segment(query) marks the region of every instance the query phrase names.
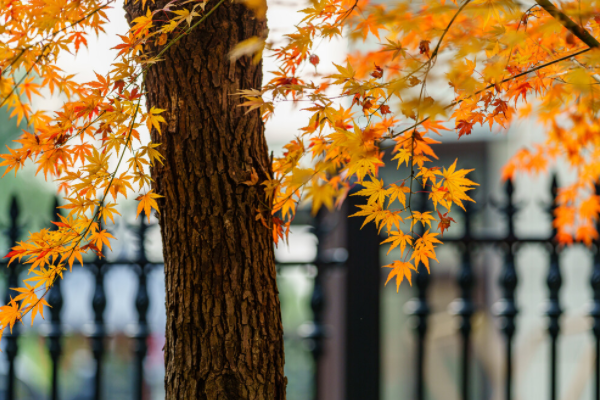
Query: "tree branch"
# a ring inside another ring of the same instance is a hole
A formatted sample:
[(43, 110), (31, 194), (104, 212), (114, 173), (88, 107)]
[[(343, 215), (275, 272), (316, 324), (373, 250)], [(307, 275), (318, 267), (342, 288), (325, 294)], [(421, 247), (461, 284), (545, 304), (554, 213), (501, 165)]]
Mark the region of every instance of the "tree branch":
[(538, 5), (539, 5), (574, 35), (578, 37), (582, 41), (591, 48), (600, 48), (600, 42), (595, 38), (586, 30), (577, 24), (555, 6), (548, 0), (535, 0)]

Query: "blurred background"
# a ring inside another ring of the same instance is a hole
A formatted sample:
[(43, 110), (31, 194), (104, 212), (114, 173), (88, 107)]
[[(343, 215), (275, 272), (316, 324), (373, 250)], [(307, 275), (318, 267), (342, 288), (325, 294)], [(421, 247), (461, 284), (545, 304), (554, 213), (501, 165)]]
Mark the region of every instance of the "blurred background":
[[(514, 322), (512, 389), (514, 399), (550, 399), (552, 386), (557, 388), (557, 398), (572, 400), (593, 398), (598, 377), (595, 365), (596, 343), (589, 311), (595, 294), (591, 286), (595, 250), (574, 246), (557, 254), (558, 266), (551, 270), (552, 257), (545, 240), (551, 236), (552, 172), (546, 176), (520, 176), (514, 183), (514, 193), (500, 179), (500, 168), (516, 150), (544, 137), (541, 128), (532, 121), (517, 122), (506, 132), (497, 133), (484, 129), (458, 141), (454, 132), (445, 132), (435, 150), (440, 157), (439, 166), (448, 166), (458, 157), (458, 168), (475, 168), (471, 178), (482, 185), (472, 194), (477, 202), (469, 211), (468, 221), (462, 209), (453, 210), (452, 216), (457, 222), (444, 237), (450, 242), (438, 249), (439, 264), (434, 263), (428, 280), (423, 272), (409, 285), (405, 282), (397, 293), (394, 285), (383, 286), (389, 270), (380, 267), (395, 260), (374, 229), (360, 229), (362, 221), (346, 218), (356, 210), (354, 196), (341, 209), (313, 216), (305, 209), (300, 210), (290, 235), (289, 246), (281, 245), (276, 251), (284, 330), (289, 400), (404, 400), (415, 399), (448, 400), (471, 398), (504, 399), (507, 376), (506, 327)], [(163, 399), (164, 287), (160, 238), (156, 221), (144, 226), (135, 217), (135, 203), (124, 201), (120, 210), (124, 217), (108, 228), (118, 239), (104, 264), (89, 258), (86, 266), (65, 275), (61, 288), (63, 304), (59, 319), (38, 319), (32, 328), (27, 321), (13, 341), (18, 345), (14, 362), (15, 399), (49, 399), (53, 367), (50, 332), (57, 332), (62, 345), (57, 375), (61, 400), (93, 399), (96, 394), (97, 356), (101, 357), (101, 390), (103, 399), (136, 399), (139, 382), (143, 399)], [(48, 226), (55, 211), (55, 186), (36, 176), (30, 165), (16, 177), (10, 174), (0, 181), (0, 253), (6, 254), (16, 233), (19, 240), (29, 232)], [(114, 6), (109, 30), (76, 57), (62, 59), (62, 67), (86, 80), (109, 69), (115, 34), (128, 31), (120, 6)], [(266, 127), (270, 147), (277, 153), (307, 121), (304, 112), (284, 103)], [(557, 376), (553, 381), (547, 311), (552, 287), (557, 267), (563, 276), (559, 299), (562, 310), (557, 351)], [(275, 43), (300, 19), (295, 12), (306, 5), (302, 2), (272, 0), (269, 4), (270, 39)], [(344, 41), (321, 43), (315, 51), (321, 59), (319, 73), (326, 74), (331, 62), (342, 63), (351, 46)], [(514, 302), (519, 311), (514, 320), (504, 312), (511, 283), (505, 278), (512, 259), (518, 279)], [(10, 371), (8, 340), (4, 339), (0, 359), (0, 398), (6, 398)], [(8, 144), (21, 133), (15, 122), (0, 113), (0, 145)], [(470, 321), (468, 381), (463, 387), (465, 322)], [(387, 180), (406, 175), (391, 163), (380, 172)], [(53, 110), (60, 100), (49, 96), (35, 105), (39, 108)], [(9, 273), (0, 274), (0, 298), (5, 299)], [(568, 171), (557, 167), (559, 184), (570, 179)], [(148, 293), (147, 321), (142, 320), (144, 290)], [(532, 241), (511, 247), (505, 244), (518, 238)], [(273, 59), (265, 58), (265, 71), (276, 69)], [(516, 213), (505, 207), (509, 204), (516, 206)], [(136, 375), (141, 364), (143, 379)], [(140, 353), (139, 339), (146, 345)]]

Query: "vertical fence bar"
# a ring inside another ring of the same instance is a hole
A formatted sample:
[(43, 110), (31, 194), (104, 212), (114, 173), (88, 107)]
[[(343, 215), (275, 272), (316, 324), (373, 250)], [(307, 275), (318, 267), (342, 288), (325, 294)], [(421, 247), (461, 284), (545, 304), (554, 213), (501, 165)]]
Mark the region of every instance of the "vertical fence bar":
[(319, 376), (320, 374), (319, 361), (323, 352), (323, 342), (325, 335), (323, 323), (323, 313), (325, 305), (325, 300), (323, 288), (323, 277), (325, 265), (323, 258), (323, 242), (325, 238), (325, 232), (323, 223), (324, 209), (318, 212), (314, 222), (314, 232), (317, 239), (317, 251), (315, 264), (316, 270), (316, 274), (314, 278), (313, 289), (310, 302), (311, 309), (313, 314), (312, 329), (306, 337), (310, 342), (310, 346), (314, 364), (313, 377), (313, 400), (319, 400), (320, 382)]
[(139, 248), (137, 263), (139, 267), (138, 274), (138, 290), (136, 296), (135, 304), (138, 315), (138, 322), (136, 331), (134, 335), (135, 345), (134, 395), (136, 400), (144, 400), (144, 368), (143, 364), (147, 353), (147, 339), (149, 334), (149, 330), (147, 320), (147, 313), (149, 306), (149, 298), (147, 288), (147, 264), (145, 242), (147, 227), (146, 220), (142, 217), (138, 232)]
[(464, 247), (461, 251), (462, 260), (461, 267), (457, 277), (457, 283), (461, 291), (461, 296), (451, 304), (450, 309), (451, 313), (458, 316), (460, 320), (459, 330), (461, 337), (460, 376), (461, 400), (469, 400), (470, 353), (471, 349), (471, 332), (472, 328), (471, 319), (475, 310), (472, 298), (472, 290), (474, 282), (474, 276), (471, 261), (471, 248), (470, 244), (472, 239), (470, 226), (474, 208), (468, 201), (465, 205), (466, 210), (465, 215), (465, 232), (461, 241)]
[[(378, 400), (380, 395), (380, 311), (381, 265), (379, 260), (380, 240), (375, 224), (368, 224), (361, 230), (362, 221), (358, 218), (345, 218), (346, 230), (346, 245), (348, 256), (345, 266), (346, 277), (345, 302), (345, 393), (344, 400)], [(346, 217), (356, 211), (357, 205), (364, 203), (356, 196), (349, 196), (346, 200)]]
[[(47, 300), (50, 307), (50, 320), (49, 329), (47, 333), (48, 346), (52, 364), (51, 389), (50, 400), (58, 400), (59, 362), (62, 350), (61, 341), (62, 337), (61, 316), (61, 312), (63, 304), (63, 299), (61, 287), (61, 279), (57, 279), (53, 286), (48, 294)], [(59, 203), (56, 197), (53, 210), (54, 212), (52, 216), (54, 219), (60, 212)]]
[(424, 377), (425, 357), (425, 342), (428, 325), (428, 318), (430, 311), (427, 300), (427, 291), (430, 281), (429, 275), (424, 265), (420, 264), (418, 268), (418, 273), (414, 278), (417, 291), (417, 297), (407, 304), (408, 314), (416, 318), (415, 331), (417, 338), (416, 370), (415, 395), (417, 400), (425, 400), (425, 381)]
[(507, 245), (504, 262), (499, 281), (502, 292), (502, 298), (495, 306), (496, 315), (500, 317), (500, 328), (505, 338), (506, 343), (505, 352), (505, 400), (511, 400), (513, 387), (512, 376), (513, 371), (512, 348), (514, 334), (516, 329), (515, 320), (518, 310), (516, 306), (514, 293), (518, 283), (518, 279), (514, 262), (514, 245), (517, 241), (515, 236), (514, 227), (514, 217), (517, 211), (513, 200), (514, 188), (512, 181), (508, 180), (505, 187), (507, 202), (506, 206), (500, 210), (504, 213), (508, 221), (508, 232), (505, 241)]
[[(430, 310), (427, 298), (427, 290), (430, 283), (429, 272), (422, 263), (418, 267), (418, 273), (413, 277), (418, 296), (406, 303), (406, 312), (414, 318), (415, 324), (414, 328), (417, 341), (416, 368), (415, 375), (415, 396), (416, 400), (424, 400), (425, 398), (425, 349), (425, 343), (428, 327), (428, 318), (430, 314)], [(426, 202), (423, 197), (421, 207), (421, 211), (425, 211)]]
[[(551, 343), (550, 344), (550, 400), (557, 400), (558, 396), (557, 391), (557, 343), (560, 330), (559, 320), (562, 313), (562, 309), (560, 304), (559, 293), (562, 283), (562, 277), (560, 269), (557, 247), (551, 243), (550, 246), (550, 263), (546, 281), (549, 292), (549, 298), (546, 309), (546, 315), (549, 319), (548, 328)], [(554, 174), (552, 181), (551, 189), (552, 197), (552, 203), (549, 210), (552, 219), (554, 216), (554, 211), (556, 208), (556, 199), (558, 188), (557, 178)], [(552, 229), (552, 238), (556, 237), (556, 229)]]
[[(6, 400), (15, 400), (15, 394), (16, 385), (15, 376), (15, 363), (18, 350), (18, 339), (20, 331), (20, 325), (16, 323), (11, 331), (9, 330), (4, 333), (4, 339), (6, 342), (6, 346), (5, 350), (9, 365), (7, 380), (7, 385)], [(17, 197), (13, 196), (11, 201), (10, 212), (10, 223), (8, 233), (11, 247), (16, 245), (20, 234), (20, 229), (18, 223), (20, 212)], [(18, 262), (13, 262), (8, 269), (7, 285), (6, 289), (5, 304), (9, 304), (11, 297), (10, 288), (18, 287)]]
[(59, 363), (62, 350), (61, 341), (62, 337), (61, 320), (60, 314), (63, 304), (63, 299), (61, 289), (61, 279), (57, 279), (52, 288), (48, 294), (48, 304), (51, 306), (50, 311), (51, 316), (50, 321), (50, 328), (47, 334), (49, 352), (51, 357), (52, 366), (51, 389), (50, 400), (59, 400), (58, 388), (59, 383)]
[(313, 400), (319, 400), (320, 382), (319, 376), (320, 374), (319, 361), (323, 352), (323, 342), (325, 335), (323, 321), (323, 313), (325, 306), (325, 300), (323, 284), (323, 278), (324, 270), (326, 266), (323, 258), (323, 242), (325, 234), (322, 222), (324, 211), (320, 211), (316, 217), (315, 226), (315, 233), (318, 239), (316, 260), (315, 264), (316, 270), (310, 304), (313, 315), (312, 328), (311, 332), (307, 335), (307, 339), (310, 341), (311, 351), (314, 363), (313, 378)]
[[(92, 350), (96, 366), (94, 381), (94, 400), (101, 400), (102, 396), (102, 372), (104, 349), (105, 328), (104, 323), (104, 312), (106, 305), (106, 298), (104, 286), (104, 263), (100, 257), (97, 257), (94, 262), (94, 266), (93, 270), (95, 279), (95, 289), (92, 303), (94, 314), (94, 320), (91, 333)], [(101, 222), (99, 229), (102, 229)]]
[[(595, 248), (593, 269), (590, 279), (590, 283), (593, 293), (593, 300), (590, 315), (593, 320), (593, 325), (592, 330), (595, 341), (595, 354), (594, 377), (594, 383), (593, 400), (600, 400), (600, 241), (597, 240)], [(600, 183), (595, 186), (596, 195), (600, 195)], [(600, 219), (596, 224), (596, 228), (600, 233)]]

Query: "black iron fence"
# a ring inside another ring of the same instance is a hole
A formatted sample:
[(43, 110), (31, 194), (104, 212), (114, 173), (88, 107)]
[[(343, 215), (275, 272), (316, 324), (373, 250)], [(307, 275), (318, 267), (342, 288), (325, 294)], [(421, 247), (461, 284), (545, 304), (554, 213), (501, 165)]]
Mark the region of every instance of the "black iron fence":
[[(104, 316), (107, 300), (104, 284), (104, 276), (112, 266), (128, 266), (136, 272), (138, 280), (137, 292), (135, 298), (135, 308), (137, 312), (136, 328), (128, 333), (133, 343), (134, 369), (133, 389), (134, 399), (145, 399), (143, 386), (144, 378), (143, 362), (148, 348), (147, 343), (149, 332), (147, 317), (149, 302), (147, 286), (147, 276), (152, 268), (162, 267), (162, 263), (150, 262), (146, 257), (145, 239), (148, 226), (142, 217), (140, 224), (132, 227), (138, 249), (137, 256), (133, 259), (109, 261), (98, 257), (85, 263), (84, 267), (94, 276), (94, 291), (92, 301), (93, 321), (87, 325), (84, 333), (89, 339), (95, 365), (94, 382), (91, 398), (95, 400), (102, 400), (103, 362), (106, 353), (105, 342), (107, 335)], [(61, 313), (64, 303), (61, 283), (59, 279), (47, 295), (47, 300), (50, 305), (50, 315), (46, 322), (40, 326), (40, 334), (46, 337), (47, 345), (51, 362), (50, 399), (57, 400), (61, 398), (59, 384), (60, 364), (64, 335)], [(19, 339), (21, 332), (20, 324), (15, 324), (12, 333), (6, 330), (3, 337), (5, 344), (4, 352), (8, 366), (4, 388), (1, 398), (8, 400), (17, 399), (15, 369), (19, 347)], [(6, 273), (5, 302), (8, 303), (12, 294), (10, 289), (20, 285), (19, 276), (27, 267), (14, 262), (7, 268), (8, 259), (0, 259), (0, 266)], [(19, 225), (20, 209), (17, 198), (13, 197), (10, 204), (8, 226), (5, 232), (12, 247), (21, 237), (22, 230)], [(57, 200), (53, 210), (53, 217), (61, 212)]]
[[(133, 376), (129, 392), (134, 400), (147, 400), (152, 397), (145, 382), (144, 361), (148, 351), (148, 339), (151, 333), (148, 321), (148, 311), (151, 302), (164, 303), (164, 298), (150, 298), (147, 281), (152, 269), (163, 268), (164, 263), (148, 260), (148, 233), (153, 226), (148, 224), (144, 218), (139, 218), (139, 223), (126, 226), (129, 235), (126, 246), (135, 248), (133, 257), (85, 258), (83, 267), (93, 278), (93, 295), (91, 299), (93, 319), (83, 326), (83, 333), (88, 339), (88, 345), (95, 364), (91, 386), (87, 388), (86, 394), (67, 396), (61, 393), (61, 359), (65, 342), (68, 338), (63, 319), (63, 281), (57, 281), (46, 297), (51, 307), (45, 321), (38, 325), (40, 336), (45, 337), (46, 345), (51, 364), (51, 373), (47, 395), (36, 395), (31, 398), (56, 400), (69, 398), (96, 400), (111, 398), (101, 389), (106, 388), (105, 361), (107, 354), (107, 341), (111, 335), (106, 325), (105, 314), (108, 299), (105, 287), (105, 277), (113, 267), (125, 267), (135, 272), (137, 279), (137, 286), (134, 302), (137, 318), (127, 331), (133, 360), (132, 364)], [(286, 335), (286, 341), (300, 340), (306, 344), (305, 348), (317, 360), (321, 354), (324, 329), (322, 318), (324, 299), (321, 274), (314, 276), (314, 290), (309, 302), (315, 319), (306, 323), (303, 330), (297, 334)], [(16, 375), (22, 327), (16, 323), (11, 332), (6, 330), (3, 337), (4, 355), (7, 364), (5, 382), (0, 382), (0, 400), (20, 400), (17, 388), (18, 380)], [(10, 248), (23, 238), (25, 228), (19, 224), (23, 217), (17, 197), (12, 197), (5, 226), (0, 227), (0, 233), (7, 239), (7, 243)], [(14, 261), (7, 269), (8, 259), (0, 257), (0, 267), (5, 276), (4, 284), (5, 302), (10, 302), (11, 288), (19, 286), (28, 266)], [(319, 269), (338, 264), (342, 260), (329, 257), (318, 251), (316, 259), (305, 262), (279, 262), (278, 269), (290, 266), (310, 266)], [(314, 224), (313, 233), (320, 238), (325, 232), (318, 225), (318, 220), (304, 213), (300, 220), (307, 224)], [(54, 206), (48, 215), (47, 222), (62, 212), (56, 199)]]
[[(315, 219), (300, 215), (297, 220), (311, 225), (319, 243), (315, 260), (300, 262), (278, 262), (278, 268), (310, 264), (316, 271), (310, 303), (313, 319), (299, 334), (286, 332), (286, 336), (302, 337), (314, 359), (312, 400), (380, 400), (380, 290), (382, 285), (379, 259), (380, 239), (374, 226), (367, 226), (361, 230), (362, 221), (358, 218), (347, 218), (359, 200), (350, 196), (342, 211), (334, 213), (320, 213)], [(499, 235), (480, 235), (472, 229), (474, 216), (484, 211), (466, 203), (463, 233), (459, 236), (443, 238), (447, 246), (455, 246), (460, 253), (460, 267), (455, 279), (460, 295), (449, 308), (459, 321), (457, 334), (461, 341), (456, 356), (459, 362), (457, 382), (462, 400), (483, 398), (482, 393), (473, 393), (472, 321), (477, 308), (474, 299), (474, 289), (483, 283), (476, 281), (473, 265), (473, 257), (483, 249), (491, 246), (503, 252), (503, 262), (498, 284), (501, 291), (501, 299), (493, 306), (504, 341), (503, 352), (503, 398), (514, 399), (514, 378), (513, 345), (518, 326), (516, 322), (519, 308), (514, 295), (520, 286), (514, 259), (523, 247), (532, 244), (546, 247), (549, 253), (546, 278), (547, 302), (545, 311), (549, 344), (548, 383), (550, 400), (558, 400), (558, 347), (563, 309), (561, 303), (561, 247), (554, 242), (555, 231), (543, 237), (518, 237), (514, 229), (519, 207), (514, 198), (514, 185), (509, 180), (505, 187), (505, 201), (487, 203), (506, 219), (506, 232)], [(122, 260), (90, 259), (83, 266), (94, 278), (93, 319), (86, 332), (95, 364), (93, 400), (107, 399), (103, 392), (103, 361), (106, 355), (105, 343), (108, 336), (104, 316), (107, 300), (104, 277), (113, 266), (127, 266), (136, 272), (138, 283), (135, 301), (137, 316), (135, 328), (129, 332), (133, 359), (132, 391), (136, 400), (149, 400), (144, 384), (144, 362), (148, 349), (149, 326), (147, 314), (151, 300), (163, 303), (163, 299), (150, 299), (147, 284), (148, 275), (153, 268), (162, 268), (162, 263), (148, 260), (145, 246), (149, 226), (142, 218), (140, 224), (131, 227), (138, 247), (135, 257)], [(414, 392), (411, 397), (417, 400), (430, 398), (427, 391), (426, 357), (431, 310), (428, 290), (433, 280), (422, 266), (412, 282), (415, 296), (405, 307), (415, 322)], [(41, 326), (52, 365), (48, 398), (62, 399), (59, 380), (62, 348), (65, 336), (61, 315), (63, 300), (62, 288), (59, 281), (47, 297), (52, 306), (49, 317)], [(591, 334), (595, 341), (594, 386), (593, 399), (600, 400), (600, 251), (589, 250), (594, 259), (590, 283), (593, 295), (590, 316), (593, 322)], [(15, 388), (15, 365), (19, 350), (20, 327), (16, 325), (12, 333), (5, 332), (4, 356), (8, 365), (4, 392), (0, 397), (7, 400), (17, 399)], [(10, 208), (6, 235), (11, 245), (21, 238), (18, 201), (13, 198)], [(21, 266), (14, 262), (8, 269), (4, 258), (0, 264), (6, 272), (6, 288), (18, 286)], [(337, 281), (343, 301), (334, 298), (331, 273), (343, 270), (343, 278)], [(336, 326), (332, 316), (342, 312), (344, 326)], [(551, 200), (544, 210), (551, 219), (555, 208)], [(550, 190), (554, 199), (558, 188), (555, 177)], [(330, 360), (334, 353), (343, 355), (340, 360)], [(331, 386), (342, 386), (332, 395)], [(342, 353), (333, 351), (337, 345)]]
[[(557, 351), (561, 329), (561, 316), (563, 312), (560, 293), (563, 282), (560, 255), (564, 249), (555, 242), (556, 228), (546, 236), (534, 237), (519, 237), (515, 231), (515, 223), (521, 207), (514, 199), (514, 187), (512, 181), (507, 181), (504, 188), (505, 202), (490, 200), (485, 207), (493, 207), (506, 221), (507, 230), (503, 235), (478, 235), (472, 228), (473, 217), (483, 211), (468, 202), (464, 216), (464, 231), (460, 237), (445, 237), (444, 242), (457, 247), (461, 256), (460, 268), (455, 280), (461, 295), (448, 308), (459, 320), (460, 347), (456, 355), (459, 361), (458, 385), (461, 399), (482, 398), (480, 393), (472, 393), (472, 369), (472, 318), (476, 310), (472, 295), (477, 284), (472, 265), (473, 256), (484, 248), (492, 246), (503, 252), (503, 262), (498, 284), (501, 291), (501, 299), (491, 308), (498, 320), (498, 325), (504, 339), (503, 356), (503, 388), (493, 388), (504, 391), (502, 396), (507, 400), (514, 399), (514, 338), (518, 328), (515, 321), (520, 309), (514, 297), (519, 286), (518, 272), (515, 266), (515, 258), (523, 247), (532, 244), (545, 247), (549, 255), (546, 278), (547, 299), (546, 308), (549, 361), (548, 367), (549, 400), (558, 400), (558, 369), (559, 363)], [(422, 264), (415, 279), (416, 296), (405, 308), (416, 319), (415, 330), (417, 348), (415, 360), (415, 376), (414, 399), (419, 400), (427, 399), (426, 386), (428, 378), (425, 372), (426, 347), (430, 312), (428, 289), (432, 279)], [(593, 327), (590, 333), (595, 339), (595, 359), (593, 375), (594, 386), (593, 399), (600, 400), (600, 251), (595, 247), (588, 252), (594, 260), (589, 282), (593, 293), (593, 299), (589, 314), (593, 321)], [(558, 186), (556, 175), (551, 180), (550, 196), (552, 200), (544, 208), (549, 220), (553, 219)], [(600, 195), (600, 187), (596, 187), (596, 193)]]

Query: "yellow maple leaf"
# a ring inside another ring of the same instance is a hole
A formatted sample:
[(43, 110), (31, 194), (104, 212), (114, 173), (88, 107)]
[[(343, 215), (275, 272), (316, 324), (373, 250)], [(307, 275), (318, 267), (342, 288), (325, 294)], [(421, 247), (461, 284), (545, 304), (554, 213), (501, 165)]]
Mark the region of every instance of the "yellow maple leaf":
[(398, 152), (392, 159), (393, 160), (398, 160), (398, 164), (397, 168), (401, 168), (399, 167), (405, 162), (408, 167), (411, 156), (411, 152), (404, 148), (401, 148)]
[(367, 201), (367, 205), (377, 204), (381, 206), (384, 204), (388, 190), (384, 188), (384, 184), (383, 180), (379, 180), (373, 177), (371, 181), (366, 181), (360, 182), (360, 186), (361, 184), (365, 188), (356, 193), (352, 194), (352, 196), (362, 196), (369, 197)]
[(380, 222), (378, 233), (380, 233), (384, 225), (389, 233), (393, 225), (399, 230), (400, 228), (400, 223), (403, 223), (403, 219), (400, 215), (401, 211), (394, 211), (394, 212), (387, 210), (383, 210), (383, 216)]
[(447, 169), (445, 167), (441, 174), (443, 179), (443, 186), (449, 191), (444, 198), (449, 201), (459, 205), (464, 211), (464, 206), (461, 201), (464, 200), (475, 202), (465, 192), (473, 189), (473, 186), (478, 186), (478, 184), (465, 177), (469, 172), (473, 171), (473, 169), (468, 170), (464, 169), (456, 170), (457, 158), (454, 163)]
[(162, 134), (159, 123), (167, 121), (161, 116), (159, 114), (165, 111), (165, 110), (152, 107), (148, 113), (143, 116), (149, 131), (152, 127), (156, 128), (160, 135)]
[(438, 167), (426, 168), (428, 167), (421, 167), (419, 172), (416, 176), (416, 178), (421, 177), (422, 179), (422, 183), (423, 187), (425, 187), (428, 180), (430, 180), (434, 186), (436, 183), (436, 175), (441, 175), (442, 173), (440, 172)]
[(381, 268), (392, 268), (385, 283), (385, 286), (395, 275), (396, 279), (397, 291), (398, 293), (401, 282), (406, 278), (411, 286), (412, 286), (411, 276), (412, 274), (411, 270), (416, 271), (418, 270), (412, 263), (399, 261), (395, 261), (391, 264), (386, 265)]
[(356, 175), (359, 181), (362, 181), (365, 176), (369, 173), (372, 174), (376, 174), (377, 167), (384, 164), (376, 157), (370, 157), (366, 156), (368, 157), (363, 157), (348, 163), (348, 176)]
[(148, 222), (150, 222), (151, 210), (153, 207), (159, 214), (160, 212), (157, 203), (155, 199), (165, 197), (154, 193), (152, 193), (153, 189), (144, 195), (140, 195), (136, 200), (140, 201), (139, 202), (137, 209), (136, 219), (143, 210), (148, 218)]
[(21, 320), (22, 313), (14, 299), (11, 298), (9, 304), (4, 306), (0, 307), (0, 322), (3, 327), (10, 326), (10, 330), (12, 334), (12, 329), (14, 325), (17, 320)]
[(406, 193), (410, 193), (410, 188), (405, 186), (404, 187), (404, 183), (399, 186), (395, 184), (391, 184), (388, 190), (389, 198), (389, 205), (396, 199), (406, 208)]
[(378, 227), (380, 222), (385, 216), (386, 211), (382, 210), (381, 206), (375, 204), (373, 205), (358, 205), (357, 207), (361, 208), (361, 211), (359, 211), (354, 214), (350, 215), (350, 217), (364, 216), (366, 217), (361, 227), (361, 229), (368, 223), (371, 221), (375, 221), (376, 226)]
[(412, 245), (413, 237), (410, 235), (405, 234), (401, 231), (391, 231), (388, 238), (380, 243), (382, 244), (391, 242), (392, 244), (389, 249), (387, 253), (388, 255), (395, 247), (400, 246), (401, 256), (403, 256), (403, 253), (407, 245)]
[(423, 212), (423, 213), (416, 211), (412, 211), (412, 212), (411, 216), (406, 219), (412, 219), (411, 224), (411, 231), (415, 223), (419, 222), (423, 223), (422, 224), (424, 228), (427, 223), (431, 229), (431, 221), (435, 221), (435, 219), (431, 214), (431, 212)]
[(341, 66), (334, 63), (333, 64), (336, 68), (338, 70), (339, 74), (334, 74), (327, 77), (328, 78), (333, 78), (337, 80), (332, 84), (340, 84), (345, 82), (354, 78), (355, 73), (352, 67), (348, 61), (345, 68)]
[(105, 230), (101, 230), (103, 231), (96, 232), (90, 239), (96, 246), (101, 252), (104, 243), (107, 247), (112, 250), (111, 248), (109, 239), (116, 239), (110, 233)]
[(420, 238), (415, 241), (415, 244), (411, 258), (415, 260), (415, 265), (418, 269), (419, 262), (421, 262), (426, 266), (428, 273), (430, 272), (429, 263), (429, 259), (433, 259), (439, 263), (436, 257), (434, 243), (441, 243), (436, 237), (439, 233), (430, 233), (428, 229)]
[(320, 209), (322, 205), (325, 205), (329, 210), (333, 210), (335, 192), (336, 192), (333, 186), (327, 183), (320, 184), (316, 181), (313, 181), (313, 184), (306, 188), (306, 199), (312, 198), (312, 210), (313, 216)]

